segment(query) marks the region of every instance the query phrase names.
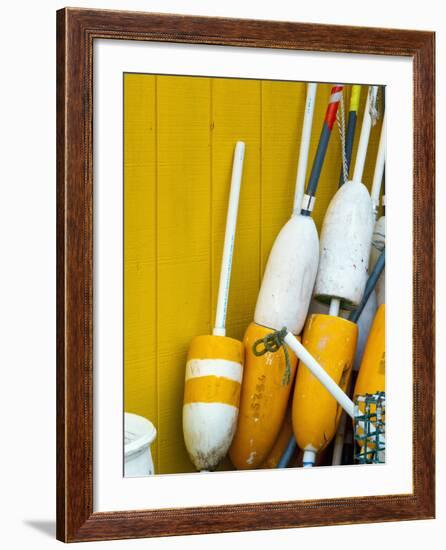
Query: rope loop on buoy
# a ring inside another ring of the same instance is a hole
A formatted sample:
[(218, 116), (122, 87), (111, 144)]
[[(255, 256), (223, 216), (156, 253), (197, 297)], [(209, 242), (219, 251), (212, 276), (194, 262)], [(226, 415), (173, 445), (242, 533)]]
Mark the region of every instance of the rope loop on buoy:
[[(268, 334), (264, 337), (255, 341), (252, 348), (254, 355), (258, 357), (266, 354), (267, 353), (276, 353), (281, 348), (283, 348), (286, 366), (284, 375), (282, 381), (282, 385), (289, 385), (291, 378), (291, 369), (289, 355), (287, 347), (285, 343), (285, 338), (288, 332), (288, 328), (284, 327), (281, 329)], [(263, 344), (263, 349), (258, 347)]]

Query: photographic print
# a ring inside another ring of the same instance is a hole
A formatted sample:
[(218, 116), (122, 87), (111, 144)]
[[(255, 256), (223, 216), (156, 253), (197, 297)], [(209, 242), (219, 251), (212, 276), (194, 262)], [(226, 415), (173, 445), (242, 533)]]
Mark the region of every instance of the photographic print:
[(57, 12), (57, 489), (57, 537), (64, 541), (104, 540), (433, 518), (435, 511), (434, 462), (434, 247), (435, 99), (434, 32), (67, 8)]
[(124, 96), (124, 264), (124, 476), (133, 477), (161, 474), (385, 463), (385, 163), (386, 158), (385, 87), (371, 84), (347, 84), (125, 73), (123, 77)]

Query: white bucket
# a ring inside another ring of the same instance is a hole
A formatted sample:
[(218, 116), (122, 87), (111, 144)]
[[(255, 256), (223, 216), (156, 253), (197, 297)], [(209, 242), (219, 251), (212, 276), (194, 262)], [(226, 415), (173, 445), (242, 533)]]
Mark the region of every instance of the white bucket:
[(130, 413), (125, 412), (124, 423), (124, 457), (125, 461), (124, 468), (124, 473), (125, 477), (141, 477), (154, 474), (154, 467), (150, 447), (156, 437), (156, 430), (152, 423), (144, 417)]

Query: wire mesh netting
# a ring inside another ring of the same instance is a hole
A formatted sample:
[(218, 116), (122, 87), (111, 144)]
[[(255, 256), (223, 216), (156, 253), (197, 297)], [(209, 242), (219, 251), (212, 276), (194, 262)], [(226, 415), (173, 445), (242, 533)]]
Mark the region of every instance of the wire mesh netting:
[(354, 422), (355, 426), (355, 439), (356, 443), (355, 462), (359, 464), (373, 464), (385, 462), (385, 392), (379, 392), (371, 395), (367, 394), (357, 396), (355, 400), (355, 410), (356, 410)]

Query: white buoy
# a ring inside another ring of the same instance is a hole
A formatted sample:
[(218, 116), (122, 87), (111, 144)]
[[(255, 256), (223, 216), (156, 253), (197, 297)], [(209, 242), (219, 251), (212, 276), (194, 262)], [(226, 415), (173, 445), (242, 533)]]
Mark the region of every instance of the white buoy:
[[(299, 163), (293, 215), (280, 232), (276, 239), (269, 256), (258, 297), (254, 317), (255, 323), (269, 328), (278, 330), (284, 326), (288, 327), (291, 332), (298, 334), (302, 331), (309, 308), (319, 261), (319, 241), (316, 227), (311, 215), (314, 206), (316, 189), (339, 103), (342, 97), (343, 86), (334, 86), (331, 92), (321, 135), (305, 195), (302, 190), (306, 169), (306, 160), (302, 167)], [(306, 142), (301, 148), (305, 147), (305, 159), (307, 158), (310, 130), (303, 134)], [(306, 113), (311, 112), (307, 105)], [(314, 98), (312, 102), (314, 109)]]
[(284, 226), (277, 237), (271, 250), (258, 297), (254, 317), (254, 321), (258, 324), (277, 330), (286, 325), (293, 334), (300, 334), (306, 319), (318, 266), (319, 246), (317, 230), (312, 217), (298, 215), (292, 217)]
[(372, 122), (370, 108), (376, 98), (377, 86), (371, 86), (369, 90), (358, 148), (353, 180), (346, 183), (338, 190), (332, 199), (326, 213), (321, 233), (319, 267), (315, 287), (315, 295), (320, 301), (340, 300), (342, 308), (349, 308), (357, 306), (361, 300), (367, 280), (371, 243), (374, 221), (372, 201), (367, 189), (361, 181), (363, 173)]

